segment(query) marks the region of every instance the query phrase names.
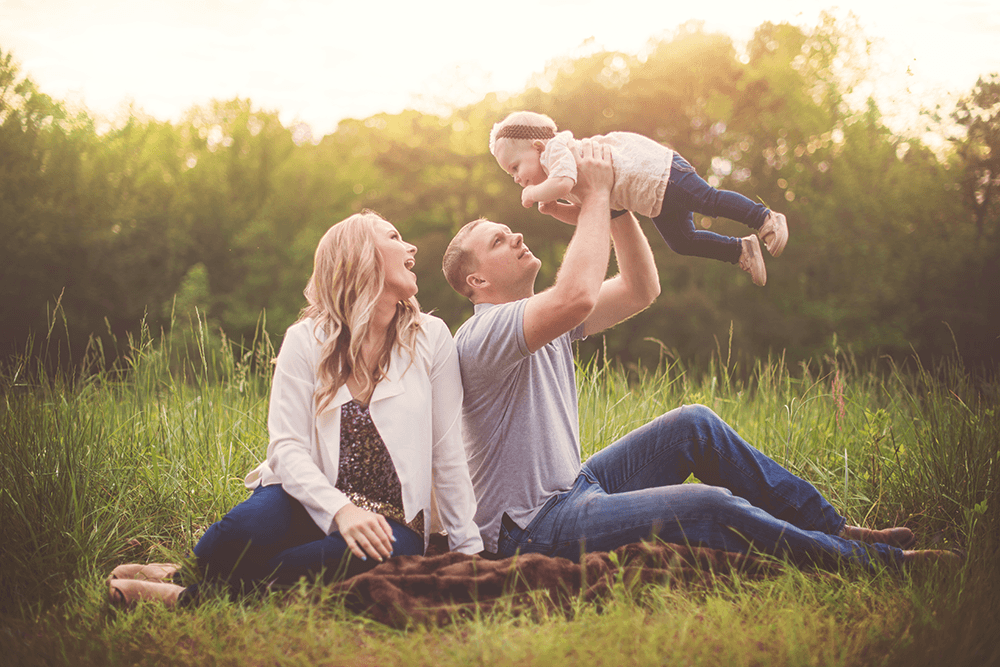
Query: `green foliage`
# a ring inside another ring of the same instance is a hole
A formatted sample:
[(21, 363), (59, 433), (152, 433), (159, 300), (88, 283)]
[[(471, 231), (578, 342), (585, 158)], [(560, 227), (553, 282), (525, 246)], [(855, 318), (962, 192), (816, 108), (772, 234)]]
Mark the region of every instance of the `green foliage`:
[(544, 606), (518, 613), (501, 609), (444, 627), (390, 630), (353, 615), (322, 586), (240, 602), (220, 598), (174, 613), (150, 604), (116, 615), (107, 608), (105, 576), (118, 563), (173, 560), (187, 554), (205, 527), (246, 496), (241, 477), (261, 458), (266, 445), (266, 402), (274, 347), (263, 332), (252, 347), (237, 347), (198, 317), (178, 317), (169, 333), (154, 337), (146, 328), (125, 343), (127, 369), (101, 368), (99, 353), (80, 363), (88, 373), (49, 373), (30, 350), (0, 368), (0, 520), (5, 538), (0, 544), (0, 650), (10, 664), (245, 664), (247, 660), (285, 664), (721, 664), (974, 665), (997, 664), (998, 516), (998, 378), (972, 379), (955, 359), (930, 369), (917, 365), (882, 376), (835, 347), (822, 366), (833, 371), (816, 374), (817, 363), (804, 363), (794, 376), (781, 358), (757, 362), (745, 373), (728, 349), (720, 349), (709, 369), (700, 371), (666, 358), (656, 365), (627, 367), (595, 357), (578, 363), (581, 435), (587, 456), (669, 408), (695, 401), (712, 407), (755, 445), (810, 480), (853, 521), (871, 526), (904, 523), (915, 529), (921, 547), (964, 546), (969, 560), (958, 574), (866, 575), (848, 571), (819, 576), (790, 568), (786, 575), (761, 582), (737, 580), (708, 587), (635, 586), (623, 580), (601, 604), (578, 602), (564, 616)]
[[(198, 304), (209, 320), (239, 340), (251, 337), (263, 311), (274, 335), (298, 316), (316, 242), (330, 225), (365, 207), (383, 213), (420, 249), (416, 265), (422, 303), (456, 327), (471, 313), (471, 305), (449, 289), (438, 268), (446, 244), (461, 224), (484, 215), (522, 232), (543, 264), (537, 288), (551, 284), (573, 229), (520, 207), (517, 189), (486, 151), (489, 128), (512, 109), (528, 108), (547, 113), (578, 137), (622, 129), (646, 134), (681, 151), (712, 184), (741, 192), (787, 214), (792, 237), (784, 256), (769, 263), (769, 286), (756, 289), (735, 266), (674, 255), (646, 222), (664, 290), (655, 306), (582, 348), (588, 356), (602, 351), (626, 364), (658, 357), (660, 340), (673, 359), (704, 367), (730, 329), (751, 359), (780, 354), (791, 364), (821, 356), (835, 331), (846, 348), (866, 360), (915, 351), (926, 359), (947, 357), (957, 349), (972, 369), (995, 366), (1000, 354), (1000, 316), (990, 300), (1000, 281), (1000, 236), (997, 232), (997, 76), (984, 76), (953, 114), (960, 131), (951, 153), (934, 153), (917, 137), (891, 133), (871, 97), (870, 45), (855, 20), (824, 15), (813, 29), (765, 22), (742, 54), (728, 37), (689, 23), (635, 54), (590, 49), (549, 62), (525, 90), (507, 98), (494, 95), (441, 116), (412, 111), (346, 120), (320, 140), (245, 99), (212, 102), (175, 124), (156, 121), (139, 112), (100, 130), (86, 114), (72, 115), (21, 75), (11, 53), (0, 53), (0, 230), (7, 242), (0, 254), (0, 352), (22, 350), (31, 334), (41, 335), (57, 299), (75, 326), (59, 331), (76, 355), (98, 334), (109, 358), (122, 351), (113, 345), (141, 326), (167, 327), (174, 297), (193, 288), (192, 275), (205, 282)], [(697, 225), (740, 237), (749, 231), (734, 222), (697, 217)]]

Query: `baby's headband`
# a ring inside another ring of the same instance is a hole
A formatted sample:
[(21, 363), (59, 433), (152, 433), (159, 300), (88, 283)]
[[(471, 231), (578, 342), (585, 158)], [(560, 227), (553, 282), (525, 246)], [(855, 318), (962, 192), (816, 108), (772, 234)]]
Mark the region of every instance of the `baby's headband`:
[(551, 128), (547, 127), (516, 124), (511, 124), (500, 129), (496, 135), (496, 139), (504, 138), (521, 139), (549, 139), (553, 138), (555, 133)]

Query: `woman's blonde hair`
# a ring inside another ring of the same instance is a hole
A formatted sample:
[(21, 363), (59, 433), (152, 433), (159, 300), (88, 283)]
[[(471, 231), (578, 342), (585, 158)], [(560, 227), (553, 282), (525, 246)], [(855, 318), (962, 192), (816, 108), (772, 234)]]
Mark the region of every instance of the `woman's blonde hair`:
[(371, 368), (362, 362), (362, 345), (369, 333), (374, 310), (384, 290), (385, 268), (375, 242), (375, 222), (384, 219), (373, 211), (365, 210), (332, 226), (319, 242), (315, 254), (313, 273), (304, 291), (308, 304), (303, 310), (300, 319), (313, 318), (315, 335), (319, 330), (325, 333), (317, 371), (319, 385), (315, 395), (317, 412), (321, 412), (356, 370), (364, 396), (369, 396), (387, 370), (394, 347), (399, 344), (412, 358), (420, 322), (420, 310), (415, 296), (397, 303), (396, 310), (383, 346)]

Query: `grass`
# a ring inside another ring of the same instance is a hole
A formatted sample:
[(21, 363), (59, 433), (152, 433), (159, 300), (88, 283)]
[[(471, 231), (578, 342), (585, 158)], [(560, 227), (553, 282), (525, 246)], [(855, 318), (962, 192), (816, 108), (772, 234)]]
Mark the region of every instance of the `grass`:
[(702, 403), (714, 409), (752, 443), (816, 485), (851, 522), (872, 526), (906, 524), (918, 532), (920, 547), (964, 548), (969, 558), (958, 574), (932, 570), (905, 576), (842, 571), (823, 578), (796, 570), (766, 581), (737, 580), (709, 588), (656, 586), (618, 590), (601, 604), (577, 603), (565, 615), (541, 606), (525, 614), (501, 610), (444, 626), (393, 630), (352, 614), (322, 588), (238, 602), (214, 598), (195, 609), (171, 612), (152, 604), (121, 614), (107, 607), (104, 576), (120, 562), (177, 559), (189, 551), (205, 527), (246, 496), (241, 479), (265, 451), (271, 343), (264, 334), (244, 349), (195, 319), (182, 336), (154, 336), (146, 330), (127, 344), (127, 362), (117, 369), (104, 366), (98, 343), (73, 369), (47, 373), (36, 359), (53, 355), (50, 339), (5, 363), (0, 370), (0, 524), (4, 528), (0, 556), (0, 664), (355, 665), (573, 664), (800, 665), (1000, 665), (999, 559), (1000, 383), (994, 375), (971, 375), (956, 361), (863, 368), (848, 355), (838, 353), (791, 371), (780, 358), (739, 365), (721, 351), (709, 369), (689, 369), (677, 360), (627, 369), (593, 360), (579, 364), (580, 426), (585, 456), (680, 403)]

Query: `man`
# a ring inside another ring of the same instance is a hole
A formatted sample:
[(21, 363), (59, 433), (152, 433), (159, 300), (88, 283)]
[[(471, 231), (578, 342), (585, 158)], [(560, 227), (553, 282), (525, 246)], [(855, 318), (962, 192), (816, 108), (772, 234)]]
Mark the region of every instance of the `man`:
[[(751, 549), (833, 567), (842, 558), (869, 566), (951, 556), (946, 552), (902, 551), (914, 538), (907, 527), (875, 531), (849, 526), (811, 484), (796, 477), (752, 447), (707, 407), (686, 405), (666, 413), (581, 463), (572, 342), (614, 325), (645, 309), (659, 295), (659, 282), (651, 250), (635, 218), (629, 213), (611, 219), (608, 201), (613, 179), (610, 152), (599, 144), (583, 142), (575, 191), (582, 205), (546, 204), (540, 210), (576, 227), (553, 287), (536, 294), (533, 287), (540, 263), (518, 235), (502, 224), (480, 219), (463, 226), (447, 248), (442, 267), (452, 287), (475, 303), (475, 314), (456, 333), (464, 387), (463, 430), (478, 506), (476, 518), (487, 550), (505, 558), (520, 551), (577, 559), (583, 549), (602, 552), (655, 535), (668, 542), (697, 545), (745, 553)], [(612, 239), (620, 274), (605, 281)], [(691, 473), (704, 483), (681, 484)]]

